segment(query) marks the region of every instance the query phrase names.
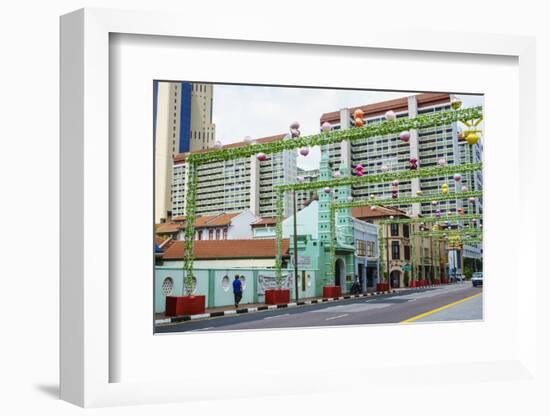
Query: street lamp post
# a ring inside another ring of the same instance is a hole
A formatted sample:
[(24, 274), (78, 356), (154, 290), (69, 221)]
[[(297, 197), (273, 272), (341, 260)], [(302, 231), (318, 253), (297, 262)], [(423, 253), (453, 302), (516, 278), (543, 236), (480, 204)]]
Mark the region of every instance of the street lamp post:
[(296, 192), (297, 191), (293, 190), (293, 220), (294, 236), (293, 240), (294, 252), (294, 262), (295, 284), (295, 294), (296, 302), (298, 302), (299, 293), (298, 286), (298, 262), (297, 239), (297, 215), (296, 196)]

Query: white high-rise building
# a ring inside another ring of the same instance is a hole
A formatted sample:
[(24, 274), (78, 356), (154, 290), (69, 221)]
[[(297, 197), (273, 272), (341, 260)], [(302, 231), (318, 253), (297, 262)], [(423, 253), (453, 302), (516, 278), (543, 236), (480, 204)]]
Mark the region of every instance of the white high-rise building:
[[(272, 217), (276, 215), (276, 194), (272, 188), (279, 184), (295, 183), (297, 170), (296, 163), (297, 155), (295, 149), (269, 155), (265, 161), (259, 161), (255, 155), (245, 158), (227, 161), (219, 161), (200, 165), (198, 169), (198, 185), (196, 201), (196, 215), (212, 215), (222, 213), (238, 212), (249, 209), (256, 215), (263, 217)], [(173, 163), (172, 195), (173, 203), (173, 217), (185, 217), (187, 199), (186, 195), (187, 171), (185, 161), (187, 154), (183, 153), (176, 156)], [(256, 139), (256, 143), (267, 143), (286, 139), (286, 134)], [(292, 211), (292, 195), (286, 194), (284, 201), (284, 215), (289, 216)], [(248, 145), (241, 142), (224, 146), (224, 148)]]
[[(328, 149), (332, 170), (336, 171), (344, 160), (348, 165), (362, 163), (366, 174), (380, 173), (383, 164), (391, 171), (409, 170), (409, 158), (417, 158), (419, 169), (437, 165), (439, 159), (445, 159), (447, 165), (478, 162), (482, 160), (483, 152), (481, 140), (473, 147), (458, 138), (458, 123), (454, 122), (446, 125), (412, 131), (409, 143), (402, 142), (396, 134), (328, 145)], [(449, 110), (452, 97), (446, 93), (425, 93), (397, 99), (326, 113), (321, 116), (320, 123), (329, 122), (334, 129), (346, 129), (352, 127), (353, 112), (359, 108), (363, 111), (365, 124), (377, 123), (385, 120), (385, 113), (390, 110), (394, 111), (397, 117), (408, 117), (413, 118), (418, 115)], [(482, 190), (482, 176), (480, 171), (470, 174), (463, 174), (461, 183), (455, 183), (453, 176), (400, 181), (398, 197), (414, 197), (419, 190), (425, 194), (438, 193), (443, 183), (447, 183), (451, 192), (465, 186), (470, 190)], [(377, 199), (391, 199), (391, 183), (354, 185), (351, 193), (355, 199), (365, 199), (372, 195)], [(438, 207), (443, 211), (456, 212), (456, 208), (467, 205), (467, 200), (441, 202)], [(412, 204), (413, 215), (423, 214), (430, 215), (435, 208), (429, 203)], [(469, 204), (468, 213), (482, 213), (481, 197), (473, 204)], [(399, 208), (410, 209), (406, 206)]]
[(154, 82), (154, 130), (155, 152), (155, 221), (159, 223), (170, 217), (172, 209), (171, 190), (173, 172), (172, 169), (174, 156), (180, 153), (205, 149), (213, 146), (215, 139), (215, 126), (212, 122), (213, 88), (212, 84), (199, 84), (187, 82)]

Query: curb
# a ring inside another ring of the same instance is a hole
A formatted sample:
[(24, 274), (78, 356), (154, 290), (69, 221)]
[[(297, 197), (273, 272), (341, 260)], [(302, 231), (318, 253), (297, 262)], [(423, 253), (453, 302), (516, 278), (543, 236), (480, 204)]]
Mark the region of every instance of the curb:
[[(329, 298), (323, 298), (304, 301), (292, 302), (284, 304), (270, 305), (265, 305), (257, 307), (245, 308), (207, 313), (192, 315), (185, 315), (155, 320), (155, 325), (173, 323), (177, 323), (201, 319), (220, 317), (239, 314), (251, 313), (269, 310), (297, 307), (299, 306), (316, 304), (357, 298), (370, 297), (395, 293), (398, 293), (397, 289), (390, 292), (376, 292), (364, 294), (350, 295), (344, 295), (339, 297)], [(423, 288), (433, 287), (431, 286), (427, 286)]]

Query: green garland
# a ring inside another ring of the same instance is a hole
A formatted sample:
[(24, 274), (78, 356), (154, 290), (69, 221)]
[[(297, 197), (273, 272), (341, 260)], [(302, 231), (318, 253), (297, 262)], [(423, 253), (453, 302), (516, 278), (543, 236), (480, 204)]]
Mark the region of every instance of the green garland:
[(408, 205), (418, 203), (422, 203), (434, 201), (438, 201), (436, 202), (460, 199), (466, 199), (472, 197), (481, 197), (483, 193), (482, 191), (467, 191), (465, 192), (456, 192), (445, 194), (433, 194), (402, 198), (377, 200), (373, 199), (360, 200), (349, 202), (333, 203), (335, 209), (348, 208), (367, 206), (385, 206)]
[(379, 123), (368, 124), (363, 127), (334, 131), (296, 138), (291, 140), (283, 140), (267, 143), (215, 150), (199, 153), (192, 153), (187, 156), (187, 161), (202, 164), (217, 161), (225, 161), (248, 157), (260, 153), (271, 154), (293, 149), (304, 147), (322, 146), (345, 141), (351, 141), (391, 134), (396, 134), (406, 130), (428, 128), (440, 125), (444, 125), (459, 121), (464, 121), (482, 118), (482, 107), (474, 107), (458, 110), (451, 110), (417, 116), (416, 118), (401, 118), (390, 121), (383, 121)]
[(483, 232), (482, 229), (476, 228), (467, 228), (469, 229), (454, 230), (426, 231), (420, 231), (415, 233), (414, 235), (422, 237), (442, 237), (448, 235), (454, 236), (471, 235), (482, 235)]
[(283, 207), (284, 193), (278, 190), (277, 189), (276, 212), (276, 226), (275, 230), (276, 236), (276, 258), (275, 262), (276, 272), (276, 282), (277, 288), (281, 289), (282, 277), (282, 231), (283, 211)]
[(186, 215), (184, 249), (184, 262), (183, 266), (184, 270), (184, 287), (186, 295), (189, 296), (193, 293), (193, 268), (194, 258), (193, 254), (194, 232), (194, 228), (196, 208), (196, 197), (198, 177), (197, 172), (197, 165), (192, 162), (187, 164), (188, 168), (187, 198)]
[(483, 215), (479, 214), (464, 214), (462, 215), (442, 216), (439, 218), (435, 216), (425, 217), (406, 218), (404, 219), (400, 218), (396, 219), (383, 220), (379, 221), (379, 224), (393, 224), (391, 223), (400, 224), (410, 224), (425, 223), (451, 221), (465, 221), (475, 219), (481, 219)]
[(482, 163), (472, 163), (470, 164), (439, 166), (428, 167), (415, 170), (407, 170), (377, 174), (367, 175), (360, 177), (352, 176), (341, 178), (312, 182), (282, 185), (274, 186), (276, 190), (292, 191), (315, 190), (327, 187), (333, 188), (341, 186), (353, 185), (366, 183), (371, 184), (389, 182), (395, 180), (408, 180), (416, 178), (426, 178), (447, 176), (451, 176), (457, 173), (467, 173), (482, 170)]

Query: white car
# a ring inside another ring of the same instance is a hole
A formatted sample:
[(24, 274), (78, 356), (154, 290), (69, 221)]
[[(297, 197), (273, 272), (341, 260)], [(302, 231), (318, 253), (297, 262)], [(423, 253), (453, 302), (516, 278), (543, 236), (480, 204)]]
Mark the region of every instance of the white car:
[(483, 286), (483, 273), (481, 272), (474, 272), (471, 279), (472, 285), (473, 287), (482, 286)]

